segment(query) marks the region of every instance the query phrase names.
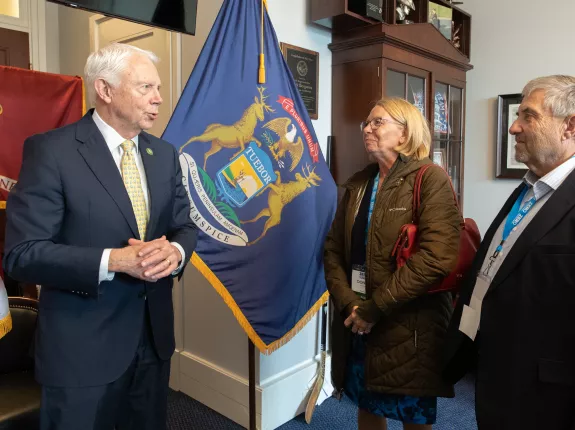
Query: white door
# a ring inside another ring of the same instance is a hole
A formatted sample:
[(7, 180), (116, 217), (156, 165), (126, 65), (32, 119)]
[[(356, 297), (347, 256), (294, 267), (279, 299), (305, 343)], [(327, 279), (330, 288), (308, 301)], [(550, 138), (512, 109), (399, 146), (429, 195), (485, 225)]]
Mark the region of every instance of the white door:
[(162, 84), (161, 94), (164, 101), (160, 109), (159, 115), (154, 125), (148, 132), (158, 137), (161, 136), (169, 120), (174, 107), (172, 68), (172, 37), (171, 32), (160, 29), (100, 15), (94, 15), (90, 19), (91, 48), (92, 52), (113, 42), (125, 43), (154, 52), (161, 60), (156, 64)]

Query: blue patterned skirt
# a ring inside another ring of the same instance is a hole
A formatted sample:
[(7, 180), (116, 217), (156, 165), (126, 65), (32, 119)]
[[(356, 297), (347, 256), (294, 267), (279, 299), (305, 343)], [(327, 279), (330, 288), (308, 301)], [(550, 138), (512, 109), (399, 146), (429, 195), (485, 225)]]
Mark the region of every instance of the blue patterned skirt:
[(347, 396), (361, 409), (366, 410), (372, 414), (403, 422), (403, 423), (428, 425), (435, 424), (437, 412), (437, 397), (416, 397), (404, 395), (397, 395), (368, 391), (365, 386), (364, 371), (366, 341), (364, 336), (353, 335), (352, 348), (348, 358), (344, 391)]

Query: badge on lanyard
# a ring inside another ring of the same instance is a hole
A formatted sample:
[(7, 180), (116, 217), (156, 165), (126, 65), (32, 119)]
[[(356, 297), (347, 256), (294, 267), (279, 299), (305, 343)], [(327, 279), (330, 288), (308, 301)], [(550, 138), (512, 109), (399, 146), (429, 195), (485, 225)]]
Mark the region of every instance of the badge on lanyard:
[(353, 291), (362, 299), (366, 299), (366, 267), (362, 265), (353, 265), (352, 267), (351, 286)]
[(480, 323), (482, 302), (489, 288), (491, 281), (491, 279), (481, 274), (477, 278), (469, 305), (464, 305), (462, 316), (460, 321), (459, 330), (466, 335), (472, 340), (474, 340), (479, 330)]

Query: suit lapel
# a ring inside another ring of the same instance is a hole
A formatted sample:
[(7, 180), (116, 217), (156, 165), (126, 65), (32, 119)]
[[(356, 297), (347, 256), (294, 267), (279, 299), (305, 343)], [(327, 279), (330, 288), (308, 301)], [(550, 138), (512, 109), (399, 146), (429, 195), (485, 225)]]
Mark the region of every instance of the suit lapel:
[(139, 148), (146, 175), (150, 201), (150, 209), (149, 220), (147, 230), (147, 240), (151, 239), (157, 223), (160, 209), (157, 203), (162, 192), (162, 187), (166, 182), (161, 181), (162, 175), (162, 167), (155, 154), (159, 154), (157, 146), (142, 132), (139, 136)]
[(567, 177), (563, 183), (551, 196), (522, 232), (513, 246), (510, 250), (508, 255), (499, 269), (492, 282), (488, 294), (504, 281), (535, 244), (556, 225), (575, 204), (575, 170)]
[(105, 141), (91, 117), (93, 111), (89, 111), (80, 122), (77, 129), (76, 139), (84, 143), (78, 150), (94, 174), (112, 198), (120, 210), (127, 222), (135, 238), (139, 238), (139, 234), (135, 217), (130, 199), (126, 190), (120, 173)]

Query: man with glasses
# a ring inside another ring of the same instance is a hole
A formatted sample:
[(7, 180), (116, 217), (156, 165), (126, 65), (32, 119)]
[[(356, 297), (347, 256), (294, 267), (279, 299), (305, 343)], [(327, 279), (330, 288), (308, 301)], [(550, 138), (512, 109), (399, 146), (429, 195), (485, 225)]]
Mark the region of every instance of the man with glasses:
[(531, 80), (523, 90), (523, 99), (517, 115), (509, 131), (515, 138), (516, 160), (527, 165), (529, 171), (504, 205), (487, 232), (460, 296), (448, 334), (446, 375), (451, 382), (457, 381), (477, 363), (476, 412), (479, 430), (538, 430), (542, 429), (575, 430), (575, 172), (575, 77), (556, 75)]

